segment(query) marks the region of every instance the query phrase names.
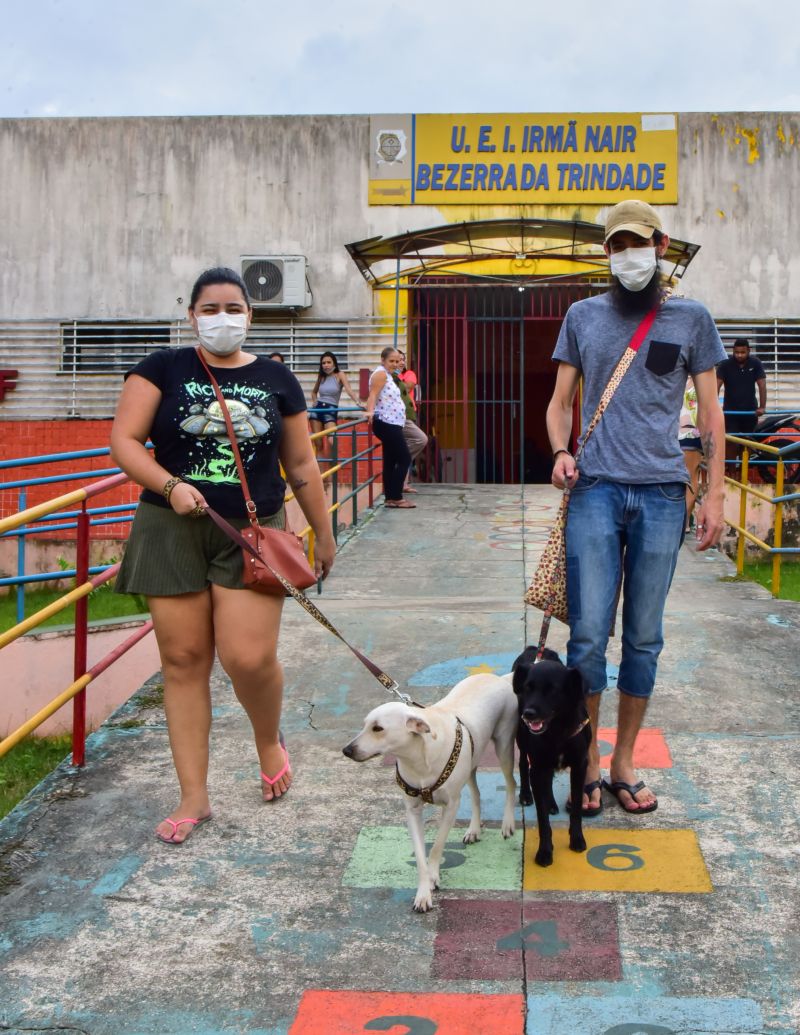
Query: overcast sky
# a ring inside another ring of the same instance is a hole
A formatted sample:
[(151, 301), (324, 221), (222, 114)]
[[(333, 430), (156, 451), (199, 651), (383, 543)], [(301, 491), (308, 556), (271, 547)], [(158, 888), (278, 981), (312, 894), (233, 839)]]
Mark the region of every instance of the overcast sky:
[(800, 21), (790, 0), (640, 0), (636, 3), (592, 0), (418, 0), (358, 2), (349, 0), (37, 0), (0, 0), (0, 117), (43, 116), (475, 112), (708, 111), (800, 110)]

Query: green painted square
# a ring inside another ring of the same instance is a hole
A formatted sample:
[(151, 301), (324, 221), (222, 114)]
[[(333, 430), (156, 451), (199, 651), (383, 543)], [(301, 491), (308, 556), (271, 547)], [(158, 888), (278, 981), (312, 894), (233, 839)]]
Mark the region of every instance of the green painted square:
[[(462, 844), (463, 826), (452, 830), (445, 850), (441, 872), (441, 889), (496, 890), (520, 890), (522, 877), (522, 842), (521, 831), (506, 841), (499, 830), (483, 830), (481, 841), (470, 845)], [(417, 870), (410, 838), (406, 827), (362, 827), (342, 882), (345, 886), (414, 889), (417, 885)], [(425, 830), (428, 852), (435, 838), (435, 829)]]

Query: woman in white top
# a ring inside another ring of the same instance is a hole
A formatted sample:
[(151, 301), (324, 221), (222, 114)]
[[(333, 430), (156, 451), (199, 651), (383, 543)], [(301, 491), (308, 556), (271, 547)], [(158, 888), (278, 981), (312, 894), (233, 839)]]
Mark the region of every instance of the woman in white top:
[(370, 389), (367, 404), (367, 417), (374, 433), (383, 445), (383, 483), (386, 508), (406, 509), (415, 508), (415, 504), (403, 498), (403, 484), (412, 459), (403, 433), (406, 417), (405, 408), (400, 391), (391, 375), (401, 362), (399, 352), (392, 347), (386, 347), (381, 354), (381, 365), (374, 370), (370, 378)]
[[(343, 389), (357, 406), (361, 405), (353, 392), (346, 376), (339, 368), (336, 356), (331, 351), (325, 351), (320, 358), (318, 375), (311, 393), (310, 425), (312, 434), (319, 432), (331, 424), (335, 425), (337, 421), (339, 400)], [(330, 452), (331, 436), (325, 436), (314, 441), (318, 456), (327, 457)]]

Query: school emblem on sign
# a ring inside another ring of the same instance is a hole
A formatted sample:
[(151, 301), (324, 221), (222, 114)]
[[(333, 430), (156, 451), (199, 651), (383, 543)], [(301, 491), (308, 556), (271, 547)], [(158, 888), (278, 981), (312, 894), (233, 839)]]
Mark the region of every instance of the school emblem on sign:
[(380, 130), (377, 135), (376, 152), (379, 163), (395, 164), (403, 161), (407, 152), (405, 131), (399, 130)]

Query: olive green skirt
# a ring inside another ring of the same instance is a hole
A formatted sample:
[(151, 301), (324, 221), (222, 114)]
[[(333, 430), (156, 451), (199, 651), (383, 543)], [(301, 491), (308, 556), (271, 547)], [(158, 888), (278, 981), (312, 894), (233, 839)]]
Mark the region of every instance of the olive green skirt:
[[(169, 596), (203, 591), (212, 583), (226, 588), (243, 589), (243, 564), (241, 547), (228, 538), (210, 518), (178, 515), (172, 509), (140, 501), (136, 512), (115, 587), (116, 592), (152, 596)], [(275, 514), (259, 521), (261, 525), (283, 529), (285, 525), (285, 507)], [(248, 525), (248, 519), (229, 519), (229, 523), (239, 530)]]

